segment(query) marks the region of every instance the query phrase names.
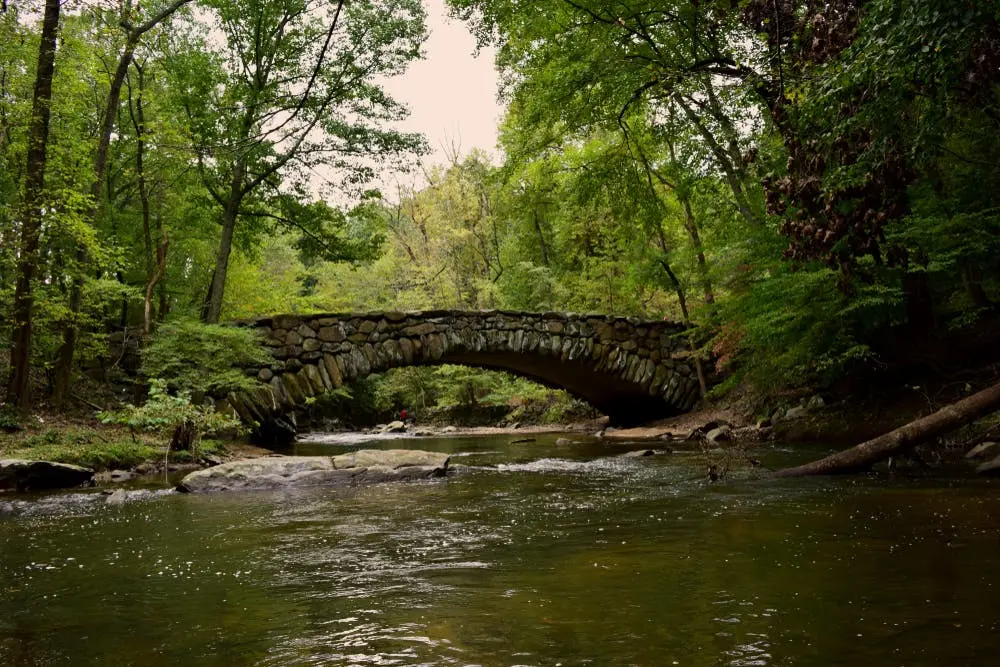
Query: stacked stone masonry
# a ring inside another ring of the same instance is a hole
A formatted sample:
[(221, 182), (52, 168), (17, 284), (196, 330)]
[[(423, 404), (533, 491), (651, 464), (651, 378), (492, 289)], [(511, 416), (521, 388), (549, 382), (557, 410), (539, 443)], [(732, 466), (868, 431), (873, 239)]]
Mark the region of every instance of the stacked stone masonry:
[(403, 366), (452, 363), (506, 370), (570, 391), (622, 423), (690, 411), (698, 398), (698, 383), (690, 359), (683, 325), (666, 321), (646, 322), (631, 318), (555, 313), (526, 313), (503, 311), (425, 311), (327, 315), (282, 315), (241, 324), (256, 328), (275, 359), (269, 366), (246, 369), (261, 382), (259, 390), (227, 397), (244, 422), (261, 424), (303, 406), (306, 400), (358, 378)]

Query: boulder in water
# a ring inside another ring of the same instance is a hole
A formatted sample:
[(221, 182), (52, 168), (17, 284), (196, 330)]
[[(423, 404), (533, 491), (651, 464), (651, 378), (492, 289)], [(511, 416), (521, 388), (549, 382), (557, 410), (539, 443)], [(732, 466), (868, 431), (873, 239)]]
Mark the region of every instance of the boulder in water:
[(732, 428), (728, 425), (722, 425), (707, 432), (705, 437), (708, 441), (713, 443), (729, 441), (733, 439), (733, 435)]
[(405, 481), (442, 477), (447, 472), (449, 456), (443, 453), (414, 450), (360, 450), (333, 457), (309, 456), (271, 457), (234, 461), (189, 474), (181, 482), (177, 489), (189, 492), (202, 492), (279, 489), (314, 486), (346, 487), (367, 485), (391, 481)]
[(384, 433), (402, 433), (406, 431), (406, 424), (402, 421), (393, 421), (384, 427), (381, 432)]
[(992, 458), (1000, 454), (1000, 443), (989, 441), (981, 443), (968, 452), (965, 456), (966, 459), (973, 460), (982, 460)]
[(995, 477), (1000, 475), (1000, 455), (991, 460), (981, 464), (976, 468), (976, 472), (982, 475)]
[(17, 459), (0, 460), (0, 489), (14, 489), (20, 491), (69, 488), (93, 484), (94, 470), (74, 465), (47, 461), (37, 461)]

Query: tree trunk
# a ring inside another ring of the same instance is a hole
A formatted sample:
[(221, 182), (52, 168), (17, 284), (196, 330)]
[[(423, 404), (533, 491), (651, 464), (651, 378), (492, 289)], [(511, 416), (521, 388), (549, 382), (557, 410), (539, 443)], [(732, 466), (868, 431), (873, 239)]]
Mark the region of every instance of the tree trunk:
[(704, 302), (708, 305), (714, 304), (714, 294), (708, 269), (703, 246), (695, 218), (689, 200), (686, 195), (681, 200), (685, 213), (685, 227), (696, 253), (699, 276), (702, 284)]
[(29, 399), (29, 384), (33, 302), (32, 283), (38, 264), (38, 250), (41, 227), (41, 207), (46, 164), (52, 88), (60, 11), (60, 0), (46, 0), (34, 91), (28, 143), (20, 250), (12, 315), (13, 319), (11, 370), (7, 391), (7, 403), (25, 408)]
[(133, 62), (138, 78), (138, 95), (133, 99), (131, 83), (129, 79), (128, 91), (129, 113), (136, 136), (136, 152), (135, 161), (138, 193), (140, 197), (144, 247), (146, 255), (146, 278), (143, 317), (143, 332), (146, 337), (151, 333), (153, 320), (153, 291), (158, 283), (164, 276), (166, 268), (166, 256), (169, 242), (160, 225), (158, 231), (159, 245), (155, 250), (156, 256), (154, 261), (154, 253), (149, 196), (144, 167), (146, 123), (143, 102), (144, 88), (144, 69), (140, 63)]
[(922, 271), (911, 271), (903, 275), (903, 286), (907, 317), (907, 323), (910, 329), (922, 335), (928, 335), (934, 332), (936, 328), (936, 321), (933, 298), (926, 272)]
[(129, 115), (136, 137), (136, 145), (135, 162), (137, 182), (137, 186), (141, 207), (143, 239), (145, 258), (147, 283), (150, 281), (156, 269), (156, 263), (154, 257), (154, 246), (150, 221), (150, 207), (144, 167), (145, 149), (145, 119), (143, 103), (144, 87), (144, 69), (136, 60), (133, 64), (137, 74), (138, 93), (133, 99), (133, 91), (130, 77), (127, 77)]
[(170, 446), (167, 450), (193, 451), (195, 440), (197, 435), (193, 424), (187, 420), (176, 426), (172, 434)]
[[(680, 282), (665, 259), (661, 259), (660, 263), (671, 282), (677, 295), (685, 324), (691, 326), (691, 321), (683, 288)], [(699, 384), (700, 398), (705, 399), (707, 392), (707, 383), (700, 357), (697, 351), (697, 347), (692, 334), (688, 340), (695, 366), (696, 373)], [(661, 240), (665, 246), (665, 239), (662, 238), (662, 227), (661, 229)]]
[(216, 265), (212, 280), (203, 311), (203, 321), (210, 324), (218, 323), (221, 313), (229, 260), (236, 223), (243, 195), (244, 178), (246, 171), (246, 167), (242, 160), (236, 165), (225, 210), (223, 211), (222, 232)]
[(543, 265), (547, 267), (550, 266), (550, 260), (548, 248), (541, 224), (540, 218), (536, 209), (533, 212), (533, 220), (535, 229), (538, 237), (540, 250), (542, 254)]
[(169, 245), (169, 240), (165, 235), (157, 249), (157, 265), (154, 273), (148, 277), (145, 290), (144, 305), (144, 319), (143, 332), (146, 337), (151, 333), (153, 318), (153, 309), (152, 304), (153, 298), (153, 291), (158, 282), (163, 279), (166, 269), (166, 262), (167, 252)]
[(777, 471), (776, 476), (787, 477), (854, 472), (867, 469), (870, 465), (970, 423), (983, 416), (1000, 409), (1000, 382), (973, 395), (883, 435), (851, 448), (810, 463)]
[[(688, 188), (673, 188), (673, 190), (678, 199), (682, 204), (685, 215), (684, 225), (696, 254), (699, 274), (702, 284), (704, 302), (710, 306), (714, 303), (714, 294), (705, 256), (704, 248), (696, 220), (691, 205)], [(677, 159), (673, 141), (669, 141), (668, 146), (671, 160), (675, 165), (679, 164)], [(662, 183), (669, 187), (669, 183), (655, 172)]]

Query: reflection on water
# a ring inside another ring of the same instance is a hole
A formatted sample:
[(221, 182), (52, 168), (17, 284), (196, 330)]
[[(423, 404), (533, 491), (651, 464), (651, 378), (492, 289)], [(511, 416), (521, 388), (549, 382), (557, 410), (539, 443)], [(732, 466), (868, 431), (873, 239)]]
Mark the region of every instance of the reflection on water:
[[(851, 478), (777, 481), (746, 479), (712, 487), (703, 481), (704, 461), (691, 454), (619, 459), (632, 446), (598, 442), (557, 446), (554, 436), (539, 436), (534, 444), (510, 444), (510, 436), (409, 441), (404, 445), (461, 453), (462, 472), (443, 481), (364, 488), (205, 496), (165, 494), (109, 506), (96, 494), (51, 495), (39, 504), (0, 500), (0, 664), (5, 665), (768, 665), (992, 665), (999, 648), (1000, 494), (988, 481), (937, 478), (882, 480)], [(346, 451), (347, 444), (302, 445), (313, 453)], [(790, 454), (775, 451), (771, 465)], [(397, 439), (377, 446), (401, 447)]]

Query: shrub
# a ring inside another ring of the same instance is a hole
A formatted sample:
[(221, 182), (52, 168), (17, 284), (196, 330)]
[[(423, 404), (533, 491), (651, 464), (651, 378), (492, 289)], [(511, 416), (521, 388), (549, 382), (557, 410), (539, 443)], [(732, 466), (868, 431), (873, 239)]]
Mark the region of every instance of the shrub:
[(145, 376), (162, 380), (169, 389), (194, 395), (222, 395), (228, 392), (256, 387), (257, 381), (246, 375), (243, 368), (266, 365), (274, 360), (262, 344), (256, 331), (245, 328), (204, 324), (193, 320), (183, 319), (163, 324), (143, 351), (142, 369)]
[(138, 407), (129, 404), (122, 410), (99, 413), (98, 417), (103, 423), (124, 425), (132, 429), (161, 433), (172, 433), (169, 448), (197, 452), (199, 442), (204, 435), (230, 429), (242, 428), (240, 421), (216, 412), (213, 405), (194, 405), (189, 391), (181, 391), (174, 395), (169, 394), (166, 381), (154, 378), (151, 383), (148, 399), (145, 404)]

